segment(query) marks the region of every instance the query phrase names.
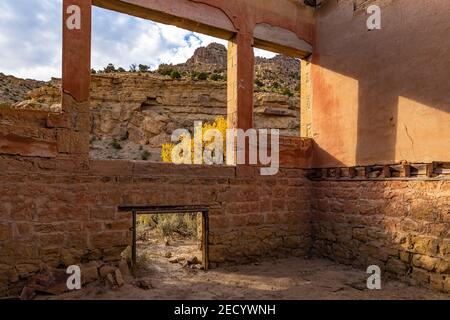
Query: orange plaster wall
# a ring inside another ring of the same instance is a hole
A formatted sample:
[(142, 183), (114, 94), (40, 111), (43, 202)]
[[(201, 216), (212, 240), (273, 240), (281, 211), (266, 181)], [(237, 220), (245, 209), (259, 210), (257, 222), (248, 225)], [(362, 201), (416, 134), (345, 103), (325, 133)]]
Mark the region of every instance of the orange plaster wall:
[(367, 31), (366, 23), (369, 16), (364, 10), (353, 12), (353, 1), (330, 1), (317, 12), (312, 72), (313, 90), (313, 135), (316, 145), (314, 165), (318, 167), (385, 164), (406, 160), (412, 162), (449, 161), (450, 157), (450, 15), (450, 1), (377, 0), (373, 2), (381, 5), (381, 30)]

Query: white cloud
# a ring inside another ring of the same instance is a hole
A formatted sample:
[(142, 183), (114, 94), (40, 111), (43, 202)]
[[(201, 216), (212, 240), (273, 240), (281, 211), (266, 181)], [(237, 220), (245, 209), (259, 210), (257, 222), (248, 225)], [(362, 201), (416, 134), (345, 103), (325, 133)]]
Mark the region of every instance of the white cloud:
[(4, 1), (0, 2), (0, 20), (4, 22), (11, 21), (13, 21), (16, 16), (16, 14), (7, 1), (3, 0)]
[(48, 79), (52, 76), (59, 76), (61, 67), (61, 0), (48, 0), (34, 1), (28, 0), (1, 0), (0, 5), (0, 72), (17, 76), (42, 79)]
[(255, 56), (257, 56), (267, 58), (272, 58), (277, 55), (276, 54), (276, 53), (269, 51), (257, 48), (254, 48), (254, 52)]
[(28, 67), (15, 69), (13, 73), (3, 72), (7, 74), (12, 74), (17, 77), (21, 78), (25, 78), (41, 80), (49, 80), (52, 76), (59, 77), (61, 70), (60, 66), (48, 66), (42, 65), (44, 66), (34, 66), (30, 68)]
[(191, 57), (196, 48), (207, 45), (212, 42), (218, 42), (226, 45), (227, 41), (178, 28), (174, 26), (159, 24), (154, 22), (136, 18), (123, 19), (120, 24), (120, 29), (116, 24), (113, 28), (110, 21), (114, 21), (114, 19), (107, 19), (117, 15), (122, 18), (124, 15), (113, 13), (98, 9), (94, 14), (92, 54), (92, 64), (95, 69), (100, 69), (109, 63), (126, 68), (133, 63), (140, 64), (140, 63), (150, 65), (153, 69), (162, 63), (170, 63), (175, 64), (184, 62)]
[[(196, 48), (217, 42), (227, 45), (227, 41), (162, 24), (94, 7), (93, 9), (92, 68), (101, 69), (109, 63), (126, 68), (135, 63), (147, 64), (155, 69), (160, 63), (182, 63), (192, 56)], [(0, 0), (0, 72), (17, 76), (44, 80), (61, 76), (61, 0)], [(270, 57), (275, 54), (255, 48), (255, 55)]]

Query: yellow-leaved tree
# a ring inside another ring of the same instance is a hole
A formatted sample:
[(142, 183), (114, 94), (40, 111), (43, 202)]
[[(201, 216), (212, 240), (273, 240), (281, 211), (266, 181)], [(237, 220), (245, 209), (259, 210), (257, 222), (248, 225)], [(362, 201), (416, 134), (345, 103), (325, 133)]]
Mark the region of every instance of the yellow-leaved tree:
[[(225, 157), (226, 153), (226, 140), (227, 120), (222, 116), (218, 116), (213, 123), (204, 123), (202, 127), (202, 135), (204, 136), (207, 131), (211, 129), (215, 129), (219, 131), (223, 138), (223, 144), (224, 162), (226, 161)], [(172, 151), (175, 145), (172, 143), (166, 143), (162, 145), (161, 156), (163, 162), (168, 163), (172, 163)], [(214, 143), (214, 139), (210, 140), (212, 141), (206, 142), (202, 142), (202, 151), (210, 144)], [(194, 161), (194, 151), (193, 153), (194, 145), (194, 139), (192, 136), (191, 140), (192, 160), (192, 164)], [(180, 142), (183, 138), (185, 137), (180, 137)]]

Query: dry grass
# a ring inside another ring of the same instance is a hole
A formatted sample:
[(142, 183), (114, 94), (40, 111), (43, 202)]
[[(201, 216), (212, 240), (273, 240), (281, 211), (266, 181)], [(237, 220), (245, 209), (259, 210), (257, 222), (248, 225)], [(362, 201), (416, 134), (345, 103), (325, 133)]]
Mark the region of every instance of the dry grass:
[(187, 213), (183, 214), (162, 214), (140, 215), (138, 221), (138, 235), (145, 237), (145, 230), (154, 230), (162, 237), (173, 237), (176, 235), (180, 236), (184, 238), (196, 239), (197, 235), (197, 213)]

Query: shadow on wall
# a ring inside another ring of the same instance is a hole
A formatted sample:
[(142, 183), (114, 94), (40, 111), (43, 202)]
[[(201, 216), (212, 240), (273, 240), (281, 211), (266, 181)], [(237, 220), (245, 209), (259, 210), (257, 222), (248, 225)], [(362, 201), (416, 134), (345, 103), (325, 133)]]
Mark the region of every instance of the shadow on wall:
[[(367, 31), (366, 23), (368, 16), (365, 11), (355, 11), (351, 2), (328, 2), (318, 12), (315, 52), (313, 56), (314, 102), (314, 137), (318, 144), (347, 165), (385, 164), (403, 160), (420, 162), (445, 161), (450, 159), (450, 153), (442, 147), (450, 144), (450, 84), (448, 77), (450, 62), (447, 55), (450, 49), (449, 24), (450, 3), (440, 1), (429, 4), (399, 0), (383, 2), (381, 9), (382, 30)], [(317, 166), (331, 166), (336, 165), (325, 155), (319, 152)]]
[(313, 151), (314, 149), (313, 156), (313, 167), (315, 168), (319, 162), (323, 162), (332, 163), (336, 165), (334, 166), (341, 167), (345, 167), (346, 165), (342, 162), (340, 161), (332, 155), (325, 150), (313, 140)]
[(436, 181), (419, 182), (415, 181), (323, 181), (312, 184), (312, 192), (317, 196), (312, 200), (313, 246), (313, 255), (326, 257), (338, 262), (359, 267), (366, 268), (370, 265), (378, 265), (384, 275), (402, 280), (414, 285), (426, 286), (438, 291), (450, 292), (450, 254), (449, 225), (447, 215), (449, 207), (443, 200), (448, 194), (448, 184)]

